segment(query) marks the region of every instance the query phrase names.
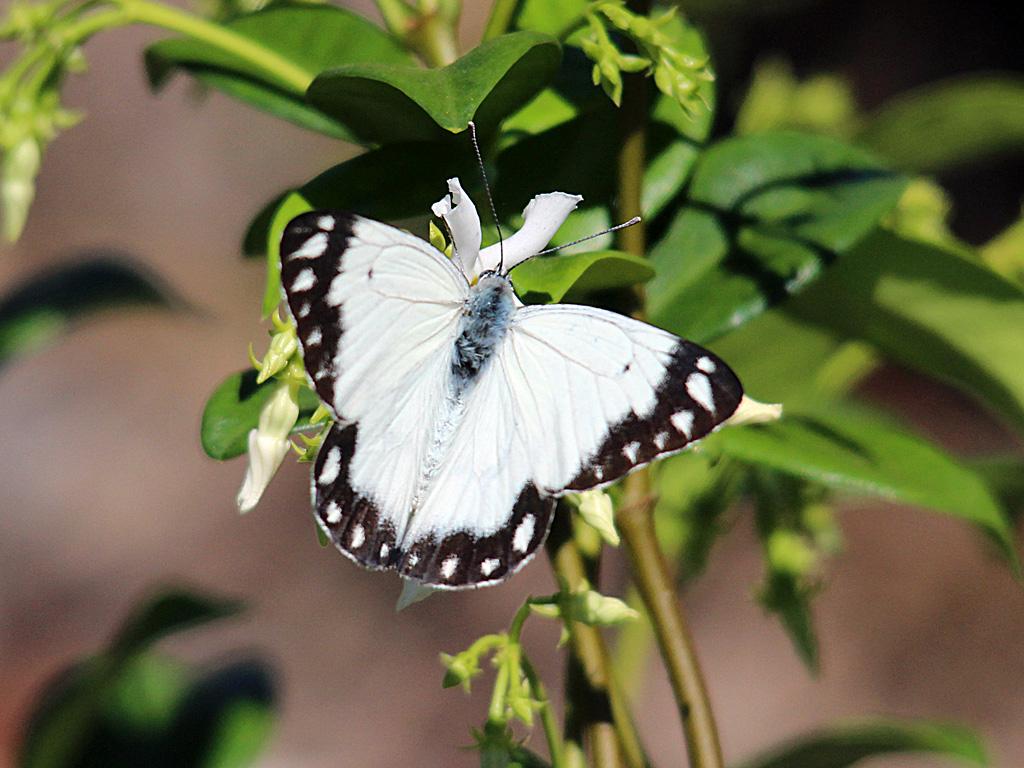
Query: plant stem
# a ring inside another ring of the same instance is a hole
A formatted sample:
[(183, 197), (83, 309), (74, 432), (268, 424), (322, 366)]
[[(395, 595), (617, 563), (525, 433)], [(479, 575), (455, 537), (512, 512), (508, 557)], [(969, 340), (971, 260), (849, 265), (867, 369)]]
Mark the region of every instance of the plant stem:
[(653, 505), (650, 497), (633, 502), (638, 484), (630, 482), (627, 486), (626, 500), (617, 515), (616, 521), (632, 566), (632, 574), (649, 615), (677, 704), (687, 743), (691, 767), (696, 768), (722, 768), (723, 763), (717, 728), (691, 636), (675, 592), (674, 584), (658, 545), (651, 510)]
[(231, 54), (258, 68), (267, 78), (284, 89), (302, 96), (317, 74), (303, 68), (269, 48), (228, 28), (180, 10), (146, 0), (120, 0), (128, 22), (146, 23), (177, 32), (209, 44), (223, 51)]
[[(632, 575), (649, 615), (677, 703), (687, 743), (692, 768), (722, 768), (722, 757), (717, 730), (693, 644), (674, 589), (674, 584), (659, 547), (654, 527), (650, 479), (647, 469), (628, 476), (624, 484), (624, 498), (616, 516), (616, 521), (632, 566)], [(648, 110), (648, 83), (638, 75), (625, 76), (622, 106), (622, 142), (617, 164), (618, 178), (617, 214), (623, 221), (641, 213), (642, 179), (646, 161), (645, 139)], [(642, 224), (619, 231), (619, 248), (638, 256), (645, 256), (646, 232)], [(644, 12), (647, 4), (644, 0), (633, 0), (634, 11)]]
[(482, 36), (482, 40), (485, 41), (498, 37), (506, 32), (511, 22), (518, 4), (519, 0), (495, 0), (492, 10)]
[[(618, 766), (624, 764), (630, 768), (644, 768), (646, 759), (620, 687), (612, 674), (609, 654), (600, 630), (574, 622), (569, 628), (570, 648), (566, 680), (566, 741), (578, 741), (579, 733), (585, 733), (596, 766)], [(553, 568), (563, 591), (570, 592), (596, 580), (572, 535), (570, 519), (564, 506), (558, 513), (549, 539), (548, 548)]]
[(540, 704), (538, 712), (549, 750), (551, 762), (551, 768), (566, 768), (564, 748), (553, 708), (547, 695), (546, 690), (529, 660), (523, 655), (521, 661), (521, 666), (530, 686), (532, 698)]

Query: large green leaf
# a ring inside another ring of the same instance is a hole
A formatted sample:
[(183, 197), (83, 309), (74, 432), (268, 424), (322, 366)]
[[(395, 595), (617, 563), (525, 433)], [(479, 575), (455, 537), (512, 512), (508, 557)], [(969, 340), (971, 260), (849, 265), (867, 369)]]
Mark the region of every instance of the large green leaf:
[(90, 255), (84, 261), (41, 272), (20, 285), (0, 300), (0, 368), (16, 355), (33, 352), (51, 343), (75, 324), (100, 311), (133, 306), (179, 307), (185, 305), (161, 280), (144, 268), (119, 254)]
[(1024, 296), (1024, 290), (977, 263), (933, 244), (904, 239), (880, 230), (842, 259), (817, 286), (787, 309), (832, 330), (869, 342), (890, 358), (962, 389), (1006, 417), (1019, 430), (1024, 430)]
[[(397, 65), (411, 64), (411, 58), (399, 42), (358, 14), (328, 5), (301, 4), (277, 6), (227, 22), (224, 27), (256, 45), (256, 51), (265, 51), (284, 60), (308, 76), (307, 86), (319, 72), (343, 65), (368, 62)], [(174, 38), (157, 43), (147, 49), (145, 57), (148, 76), (154, 89), (161, 88), (175, 71), (187, 72), (202, 82), (256, 107), (310, 129), (346, 140), (355, 140), (344, 115), (327, 115), (305, 101), (303, 91), (289, 80), (282, 80), (273, 67), (263, 67), (210, 44), (189, 38)]]
[(1009, 151), (1024, 152), (1024, 77), (1010, 75), (970, 75), (925, 86), (888, 102), (869, 118), (858, 138), (858, 142), (890, 160), (899, 167), (918, 172), (933, 173), (968, 164)]
[(706, 439), (705, 450), (748, 463), (767, 467), (842, 491), (877, 496), (945, 513), (976, 525), (995, 542), (1014, 570), (1018, 568), (1012, 532), (1005, 514), (996, 498), (979, 476), (926, 440), (911, 434), (869, 411), (832, 405), (789, 413), (781, 420), (770, 424), (726, 429)]
[(844, 768), (876, 756), (901, 753), (929, 753), (981, 766), (990, 765), (983, 743), (976, 733), (961, 726), (923, 721), (901, 721), (880, 719), (834, 726), (800, 737), (772, 750), (766, 754), (740, 764), (742, 768)]
[(408, 65), (381, 63), (349, 64), (321, 73), (307, 90), (307, 99), (322, 111), (348, 126), (364, 141), (384, 144), (405, 141), (435, 141), (445, 132), (458, 133), (466, 130), (470, 121), (476, 121), (481, 132), (490, 134), (502, 119), (526, 103), (545, 87), (558, 68), (561, 55), (559, 43), (549, 36), (528, 32), (506, 34), (484, 43), (448, 66), (440, 69), (425, 69)]
[[(206, 403), (201, 422), (201, 442), (204, 450), (212, 459), (225, 460), (243, 454), (248, 450), (248, 433), (257, 427), (259, 416), (263, 406), (273, 393), (278, 383), (272, 380), (256, 385), (257, 371), (251, 369), (230, 375), (219, 385)], [(295, 426), (296, 431), (309, 427), (309, 420), (319, 404), (319, 398), (310, 390), (304, 387), (299, 390), (300, 415)]]
[(649, 280), (655, 273), (648, 260), (620, 251), (591, 251), (583, 253), (556, 255), (531, 259), (516, 268), (510, 275), (516, 290), (525, 303), (557, 303), (564, 299), (572, 301), (592, 291), (628, 287)]
[(903, 178), (885, 170), (867, 153), (826, 137), (784, 132), (725, 140), (706, 151), (699, 160), (690, 183), (689, 200), (650, 252), (658, 273), (648, 289), (651, 320), (682, 335), (705, 341), (740, 325), (814, 280), (827, 265), (871, 232), (885, 214), (894, 207), (905, 184)]

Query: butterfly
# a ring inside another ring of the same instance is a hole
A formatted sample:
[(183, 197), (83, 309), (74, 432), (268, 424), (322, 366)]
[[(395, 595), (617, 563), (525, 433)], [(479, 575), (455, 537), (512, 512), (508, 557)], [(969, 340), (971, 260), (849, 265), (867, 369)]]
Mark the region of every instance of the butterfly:
[(450, 179), (448, 194), (432, 208), (447, 226), (455, 249), (451, 259), (419, 237), (377, 221), (341, 211), (313, 211), (296, 216), (285, 228), (281, 243), (281, 280), (310, 383), (334, 417), (312, 468), (311, 493), (319, 526), (342, 553), (368, 569), (393, 569), (406, 579), (446, 590), (500, 583), (527, 563), (545, 540), (559, 496), (609, 484), (653, 460), (679, 452), (715, 429), (735, 412), (744, 394), (736, 375), (712, 352), (638, 320), (586, 305), (524, 305), (516, 295), (508, 272), (541, 251), (582, 198), (558, 192), (536, 196), (523, 212), (523, 228), (498, 244), (481, 249), (481, 224), (475, 208), (457, 179)]

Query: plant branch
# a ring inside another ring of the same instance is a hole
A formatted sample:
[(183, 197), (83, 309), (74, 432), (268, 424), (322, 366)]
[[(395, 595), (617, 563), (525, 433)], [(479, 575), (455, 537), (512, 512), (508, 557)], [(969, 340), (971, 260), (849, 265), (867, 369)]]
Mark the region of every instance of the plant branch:
[[(674, 584), (659, 547), (654, 527), (650, 477), (646, 468), (629, 476), (624, 483), (624, 498), (615, 518), (632, 567), (632, 575), (650, 618), (676, 700), (693, 768), (722, 768), (723, 763), (717, 730), (693, 644), (675, 592)], [(646, 159), (645, 139), (648, 110), (648, 85), (642, 76), (633, 74), (625, 76), (621, 113), (622, 142), (617, 164), (618, 180), (617, 213), (622, 221), (642, 213), (642, 182)], [(642, 224), (618, 232), (619, 248), (638, 256), (644, 256), (646, 251), (646, 231)], [(631, 4), (636, 12), (644, 13), (648, 4), (643, 0), (635, 0)]]
[(212, 45), (257, 67), (270, 79), (285, 89), (299, 95), (303, 95), (317, 73), (308, 71), (260, 44), (223, 26), (174, 8), (145, 0), (121, 0), (121, 6), (128, 17), (127, 21), (155, 25)]
[(504, 34), (507, 30), (515, 13), (519, 0), (495, 0), (494, 4), (483, 33), (482, 40), (486, 41)]
[(648, 496), (633, 504), (629, 499), (636, 496), (638, 484), (630, 482), (627, 486), (626, 501), (617, 514), (616, 522), (631, 563), (633, 577), (648, 612), (678, 707), (693, 768), (722, 768), (723, 763), (717, 728), (692, 639), (676, 594), (674, 584), (658, 545), (652, 514), (653, 500)]
[[(619, 766), (624, 764), (630, 768), (643, 768), (647, 763), (637, 732), (629, 714), (622, 691), (611, 672), (610, 655), (598, 628), (573, 622), (569, 627), (570, 647), (566, 680), (566, 741), (571, 743), (584, 734), (596, 766)], [(573, 537), (569, 512), (563, 505), (557, 514), (548, 542), (548, 549), (554, 571), (564, 592), (570, 592), (596, 580), (589, 563), (582, 554)]]

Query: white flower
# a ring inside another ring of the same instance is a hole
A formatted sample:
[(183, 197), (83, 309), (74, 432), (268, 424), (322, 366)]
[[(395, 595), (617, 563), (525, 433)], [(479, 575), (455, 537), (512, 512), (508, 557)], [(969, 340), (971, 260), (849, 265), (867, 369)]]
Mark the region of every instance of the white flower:
[(237, 502), (240, 512), (245, 513), (254, 508), (291, 447), (289, 436), (299, 414), (296, 385), (288, 382), (281, 382), (261, 410), (257, 428), (250, 431), (248, 438), (249, 466), (237, 498)]
[(477, 210), (456, 177), (448, 180), (449, 193), (432, 206), (432, 211), (447, 223), (454, 245), (454, 260), (472, 284), (483, 272), (496, 271), (506, 274), (513, 268), (543, 250), (550, 240), (583, 198), (577, 195), (555, 192), (538, 195), (532, 199), (523, 211), (524, 223), (522, 228), (501, 243), (481, 249), (481, 225)]

